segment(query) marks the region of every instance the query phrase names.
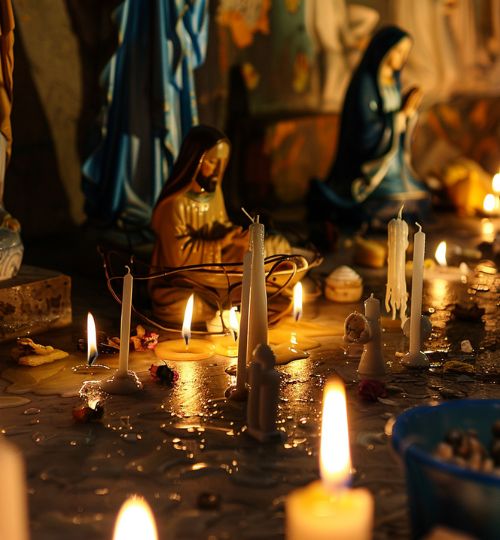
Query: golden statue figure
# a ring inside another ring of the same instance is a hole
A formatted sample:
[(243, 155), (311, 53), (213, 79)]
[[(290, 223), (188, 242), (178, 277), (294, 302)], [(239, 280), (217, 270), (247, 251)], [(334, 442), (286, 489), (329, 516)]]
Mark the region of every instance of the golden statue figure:
[(20, 223), (5, 210), (3, 202), (4, 185), (6, 168), (10, 160), (12, 145), (12, 132), (10, 119), (13, 99), (13, 73), (14, 55), (13, 51), (14, 37), (14, 19), (11, 0), (0, 0), (0, 60), (1, 64), (0, 75), (0, 280), (7, 279), (15, 275), (20, 268), (23, 251), (23, 247), (19, 233), (20, 229)]

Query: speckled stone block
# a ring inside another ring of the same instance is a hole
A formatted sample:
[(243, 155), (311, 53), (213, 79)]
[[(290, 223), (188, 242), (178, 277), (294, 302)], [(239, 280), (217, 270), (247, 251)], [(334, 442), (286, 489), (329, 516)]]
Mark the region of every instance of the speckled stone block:
[(67, 326), (72, 323), (71, 294), (71, 281), (70, 277), (54, 271), (28, 266), (22, 266), (18, 275), (11, 279), (0, 281), (0, 341), (6, 341), (20, 336), (35, 334), (51, 329)]

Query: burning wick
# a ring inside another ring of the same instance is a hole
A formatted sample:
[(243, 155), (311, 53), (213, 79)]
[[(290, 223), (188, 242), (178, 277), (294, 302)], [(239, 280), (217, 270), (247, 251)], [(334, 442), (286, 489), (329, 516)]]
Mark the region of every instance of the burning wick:
[(191, 294), (188, 300), (186, 305), (184, 319), (182, 327), (182, 336), (184, 340), (186, 345), (187, 350), (189, 346), (189, 341), (191, 337), (191, 325), (193, 312), (194, 298), (194, 294)]
[(91, 313), (88, 311), (87, 322), (87, 360), (88, 366), (91, 366), (98, 356), (96, 341), (96, 328), (94, 319)]

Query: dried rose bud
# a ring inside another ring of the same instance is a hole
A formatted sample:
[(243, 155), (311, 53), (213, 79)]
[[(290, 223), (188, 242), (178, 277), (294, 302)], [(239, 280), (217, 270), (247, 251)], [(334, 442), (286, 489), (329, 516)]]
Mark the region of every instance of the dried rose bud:
[(178, 373), (165, 364), (160, 365), (156, 365), (152, 364), (149, 370), (153, 378), (158, 382), (164, 384), (171, 385), (178, 380)]
[(363, 400), (376, 402), (379, 397), (386, 397), (387, 393), (386, 388), (384, 383), (377, 380), (365, 379), (359, 382), (358, 389), (358, 394)]
[(83, 405), (74, 407), (72, 411), (72, 415), (74, 420), (78, 423), (86, 423), (101, 420), (103, 416), (104, 412), (104, 408), (101, 404), (97, 403), (94, 408), (87, 405)]

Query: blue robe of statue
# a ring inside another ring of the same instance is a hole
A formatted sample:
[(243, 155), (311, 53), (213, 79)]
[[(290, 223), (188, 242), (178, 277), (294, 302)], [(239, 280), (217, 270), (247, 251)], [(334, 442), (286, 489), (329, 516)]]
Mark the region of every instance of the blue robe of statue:
[(409, 36), (397, 27), (387, 27), (375, 34), (351, 80), (345, 99), (342, 113), (337, 154), (331, 170), (325, 181), (313, 181), (311, 187), (311, 202), (318, 205), (326, 216), (371, 221), (374, 217), (385, 221), (395, 216), (404, 201), (405, 212), (418, 215), (427, 211), (429, 204), (429, 195), (425, 186), (416, 176), (411, 166), (409, 148), (412, 126), (401, 120), (402, 97), (398, 71), (394, 73), (394, 84), (382, 85), (379, 76), (380, 66), (386, 55), (399, 41)]
[(208, 19), (208, 0), (125, 0), (116, 12), (119, 29), (119, 47), (103, 73), (103, 85), (107, 92), (107, 101), (103, 116), (100, 143), (83, 165), (83, 189), (86, 199), (85, 209), (88, 216), (106, 224), (118, 221), (127, 225), (143, 226), (149, 223), (154, 205), (170, 172), (184, 137), (192, 126), (198, 123), (196, 100), (194, 91), (193, 70), (202, 63), (206, 51)]

